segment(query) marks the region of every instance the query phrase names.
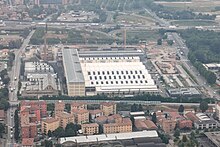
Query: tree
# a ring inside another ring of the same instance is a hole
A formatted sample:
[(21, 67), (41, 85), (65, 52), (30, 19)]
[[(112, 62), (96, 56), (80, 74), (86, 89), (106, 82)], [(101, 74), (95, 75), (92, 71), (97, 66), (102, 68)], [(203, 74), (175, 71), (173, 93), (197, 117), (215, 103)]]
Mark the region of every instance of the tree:
[(67, 103), (66, 105), (65, 103), (65, 108), (68, 113), (70, 113), (71, 109), (71, 105)]
[(188, 140), (186, 135), (183, 135), (182, 140), (183, 142), (187, 142), (187, 140)]
[(59, 138), (65, 136), (65, 132), (63, 128), (61, 127), (59, 127), (55, 130), (54, 130), (52, 134), (57, 138)]
[(48, 132), (48, 137), (52, 137), (52, 133), (50, 129)]
[(143, 108), (141, 104), (139, 104), (138, 107), (138, 111), (143, 111)]
[(158, 39), (157, 41), (157, 45), (162, 45), (162, 39)]
[(44, 145), (46, 147), (53, 147), (53, 145), (52, 141), (49, 140), (45, 140)]
[(137, 104), (134, 103), (131, 107), (131, 112), (136, 112), (138, 110), (137, 106), (138, 108)]
[(157, 119), (157, 117), (155, 111), (152, 116), (152, 123), (153, 121), (156, 125)]
[(183, 114), (184, 110), (184, 106), (182, 105), (180, 105), (178, 109), (178, 112), (181, 114)]
[(199, 107), (201, 111), (202, 109), (203, 114), (207, 109), (208, 111), (208, 103), (205, 101), (201, 101)]
[(15, 128), (14, 137), (17, 142), (19, 138), (19, 131), (20, 133), (19, 126), (19, 120), (18, 111), (16, 108), (14, 118)]
[(173, 40), (167, 40), (167, 44), (171, 46), (175, 43), (174, 42)]
[(174, 137), (179, 138), (180, 134), (180, 130), (178, 129), (176, 129), (174, 133)]
[(2, 135), (5, 131), (5, 125), (1, 123), (0, 124), (0, 137), (1, 139)]

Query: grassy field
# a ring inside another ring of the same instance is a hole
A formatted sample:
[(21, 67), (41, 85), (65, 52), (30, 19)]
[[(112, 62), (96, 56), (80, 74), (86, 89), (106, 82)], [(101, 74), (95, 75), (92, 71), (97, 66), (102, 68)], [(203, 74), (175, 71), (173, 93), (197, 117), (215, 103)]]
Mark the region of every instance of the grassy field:
[(174, 25), (185, 26), (205, 26), (218, 25), (218, 23), (214, 21), (202, 20), (181, 20), (177, 21), (174, 21), (170, 22)]
[[(127, 40), (141, 40), (152, 41), (156, 41), (160, 36), (158, 32), (159, 31), (144, 30), (127, 30)], [(121, 33), (117, 34), (118, 37), (122, 37), (123, 33), (122, 31)]]
[(207, 1), (201, 0), (192, 0), (192, 2), (155, 2), (155, 3), (163, 5), (177, 10), (183, 10), (192, 9), (194, 11), (204, 12), (207, 11), (205, 12), (210, 12), (215, 9), (216, 6), (220, 6), (220, 1), (214, 0), (205, 0)]

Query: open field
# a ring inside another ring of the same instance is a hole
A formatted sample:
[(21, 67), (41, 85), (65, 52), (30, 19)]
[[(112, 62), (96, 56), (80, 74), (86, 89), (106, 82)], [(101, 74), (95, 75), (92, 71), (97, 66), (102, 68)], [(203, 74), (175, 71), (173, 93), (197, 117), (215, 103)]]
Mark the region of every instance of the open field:
[(183, 10), (192, 9), (193, 11), (197, 11), (210, 12), (214, 10), (216, 6), (220, 6), (220, 1), (218, 0), (192, 0), (192, 2), (163, 2), (165, 1), (155, 2), (155, 3), (163, 5), (168, 7), (171, 8), (178, 10)]
[[(156, 41), (160, 36), (158, 32), (157, 31), (145, 30), (127, 30), (127, 41), (132, 40), (138, 40), (138, 41), (140, 40), (145, 41), (143, 40), (150, 41)], [(118, 37), (122, 37), (123, 33), (124, 32), (121, 32), (117, 34)]]
[(174, 21), (170, 22), (174, 25), (185, 26), (205, 26), (218, 25), (218, 23), (214, 21), (204, 20), (180, 20), (178, 21)]

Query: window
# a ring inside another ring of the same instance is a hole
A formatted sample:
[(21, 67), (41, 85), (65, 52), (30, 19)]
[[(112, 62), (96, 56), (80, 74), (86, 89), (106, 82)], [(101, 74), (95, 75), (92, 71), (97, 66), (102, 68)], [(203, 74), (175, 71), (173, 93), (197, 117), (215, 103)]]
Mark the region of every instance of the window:
[(111, 76), (109, 76), (109, 79), (111, 79)]
[(97, 80), (97, 76), (95, 76), (95, 80)]
[(116, 76), (114, 76), (114, 79), (116, 79)]
[(131, 78), (129, 74), (128, 77), (129, 80)]
[(108, 76), (109, 75), (109, 71), (107, 71)]
[(112, 74), (114, 74), (114, 71), (112, 71)]
[(118, 84), (118, 81), (116, 81), (116, 84)]
[(126, 71), (126, 74), (128, 74), (128, 71)]
[(146, 83), (148, 83), (146, 79), (145, 82)]
[(92, 80), (92, 76), (90, 76), (90, 80)]
[(136, 78), (134, 74), (133, 76), (134, 80)]
[(102, 76), (99, 76), (99, 79), (102, 80)]
[(95, 82), (91, 82), (91, 85), (95, 84), (93, 83)]
[(105, 75), (105, 73), (106, 72), (102, 71), (102, 74)]
[(119, 79), (121, 79), (121, 76), (119, 76)]
[(140, 83), (143, 83), (142, 79), (141, 81), (140, 79)]
[(131, 84), (133, 84), (133, 81), (130, 81)]
[(139, 71), (141, 75), (142, 73), (141, 69), (140, 71)]
[(98, 70), (98, 75), (100, 75), (100, 72)]
[(130, 71), (131, 74), (133, 74), (133, 71)]
[(88, 72), (88, 75), (91, 75), (91, 72)]
[(124, 74), (124, 79), (126, 79), (126, 76)]
[(123, 84), (123, 81), (121, 81), (121, 84)]
[(105, 81), (107, 79), (105, 75), (104, 77)]
[(101, 84), (103, 84), (103, 81), (101, 81)]
[(138, 75), (138, 79), (140, 79), (140, 75)]
[(113, 81), (111, 81), (111, 84), (113, 84)]
[(124, 74), (123, 70), (122, 72), (121, 70), (121, 74)]
[(142, 74), (142, 78), (145, 78), (144, 74), (143, 76)]
[(137, 84), (138, 82), (136, 79), (135, 83)]
[(93, 75), (95, 75), (95, 72), (93, 70)]
[(128, 81), (126, 81), (126, 84), (128, 84)]
[(108, 81), (106, 81), (106, 84), (108, 84)]
[(135, 74), (137, 74), (137, 71), (135, 71)]
[(96, 80), (96, 84), (99, 84), (98, 80), (97, 82)]

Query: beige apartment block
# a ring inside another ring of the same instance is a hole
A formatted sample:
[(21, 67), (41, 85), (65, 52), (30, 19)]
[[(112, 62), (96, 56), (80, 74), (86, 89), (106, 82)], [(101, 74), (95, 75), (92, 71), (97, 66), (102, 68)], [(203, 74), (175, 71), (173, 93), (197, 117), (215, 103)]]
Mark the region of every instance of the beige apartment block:
[(89, 124), (82, 124), (81, 127), (82, 131), (84, 135), (89, 135), (98, 134), (99, 132), (99, 125), (96, 123), (93, 123)]
[(132, 132), (132, 123), (130, 119), (128, 118), (123, 118), (123, 121), (119, 123), (115, 123), (103, 124), (103, 133), (107, 134), (116, 133)]
[(116, 103), (110, 102), (102, 102), (104, 103), (100, 103), (100, 109), (104, 112), (102, 113), (106, 116), (108, 116), (112, 114), (116, 114)]
[(71, 104), (71, 110), (74, 110), (79, 109), (77, 110), (82, 109), (86, 109), (87, 111), (87, 104), (82, 102), (74, 102), (72, 103)]
[(75, 118), (75, 122), (79, 124), (81, 124), (89, 122), (89, 111), (85, 109), (79, 109), (81, 110), (75, 109), (73, 110), (71, 110), (71, 111)]
[(49, 129), (51, 131), (53, 131), (59, 127), (59, 120), (51, 117), (48, 118), (44, 119), (42, 119), (41, 124), (41, 129), (42, 133), (47, 134), (48, 134)]
[(55, 103), (55, 116), (60, 114), (64, 112), (65, 107), (65, 103), (61, 101), (59, 101)]
[(71, 123), (75, 123), (74, 115), (66, 112), (63, 112), (57, 115), (56, 116), (55, 118), (59, 120), (59, 126), (65, 129), (65, 128), (67, 125), (67, 124)]

